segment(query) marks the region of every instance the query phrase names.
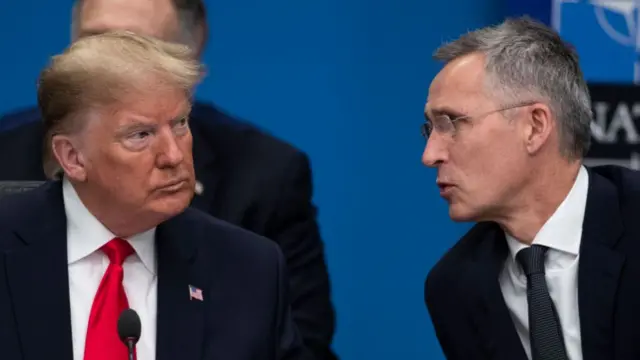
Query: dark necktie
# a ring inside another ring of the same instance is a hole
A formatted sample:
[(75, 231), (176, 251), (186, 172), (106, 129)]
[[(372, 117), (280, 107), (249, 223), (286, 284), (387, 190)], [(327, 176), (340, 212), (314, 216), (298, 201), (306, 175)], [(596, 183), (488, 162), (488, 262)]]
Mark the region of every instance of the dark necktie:
[(544, 260), (547, 247), (539, 245), (533, 245), (518, 252), (516, 258), (522, 267), (527, 277), (527, 291), (529, 326), (532, 360), (568, 360), (561, 328), (555, 307), (549, 293), (545, 277)]

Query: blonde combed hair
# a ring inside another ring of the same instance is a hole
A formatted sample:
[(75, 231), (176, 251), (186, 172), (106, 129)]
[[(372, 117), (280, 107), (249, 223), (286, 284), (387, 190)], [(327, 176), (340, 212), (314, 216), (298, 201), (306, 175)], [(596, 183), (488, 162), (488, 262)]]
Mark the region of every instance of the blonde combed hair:
[(44, 123), (43, 164), (47, 177), (56, 179), (61, 173), (61, 169), (51, 149), (51, 141), (54, 135), (74, 133), (82, 129), (88, 116), (92, 111), (120, 104), (135, 97), (135, 94), (147, 94), (153, 90), (153, 86), (168, 86), (183, 90), (189, 99), (202, 76), (203, 70), (202, 64), (197, 61), (195, 53), (189, 47), (175, 43), (171, 43), (125, 31), (113, 31), (82, 38), (76, 41), (61, 54), (53, 57), (49, 65), (41, 72), (38, 82), (38, 103)]

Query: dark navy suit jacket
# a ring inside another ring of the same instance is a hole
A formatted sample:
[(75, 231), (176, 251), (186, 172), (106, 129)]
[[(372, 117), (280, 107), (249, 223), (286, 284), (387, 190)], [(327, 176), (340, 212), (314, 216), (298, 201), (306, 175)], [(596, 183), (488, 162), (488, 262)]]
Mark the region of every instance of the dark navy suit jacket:
[[(227, 359), (242, 360), (309, 359), (289, 311), (285, 261), (279, 247), (271, 241), (235, 226), (215, 219), (198, 210), (190, 208), (181, 214), (159, 225), (156, 234), (158, 263), (157, 360), (210, 360)], [(3, 197), (0, 201), (0, 359), (11, 360), (72, 359), (72, 343), (66, 238), (67, 228), (60, 181), (54, 181), (29, 192)], [(203, 301), (190, 300), (188, 285), (203, 289)]]
[[(579, 255), (578, 284), (578, 299), (583, 360), (621, 360), (640, 359), (640, 205), (640, 173), (616, 166), (603, 166), (589, 169), (589, 186)], [(526, 355), (501, 293), (498, 277), (509, 251), (503, 232), (496, 223), (484, 222), (476, 225), (438, 262), (428, 275), (425, 286), (425, 300), (444, 354), (451, 360), (527, 360)]]
[[(196, 177), (203, 184), (204, 192), (193, 199), (192, 206), (221, 219), (271, 239), (280, 246), (285, 256), (289, 275), (293, 316), (307, 346), (319, 360), (337, 359), (331, 348), (335, 325), (335, 316), (332, 304), (329, 277), (325, 261), (324, 248), (316, 219), (316, 210), (312, 203), (312, 177), (308, 158), (304, 153), (249, 124), (229, 116), (208, 103), (196, 102), (192, 110), (190, 124), (193, 136), (193, 154)], [(27, 109), (0, 117), (0, 145), (0, 180), (45, 180), (42, 166), (42, 152), (43, 130), (38, 109)]]

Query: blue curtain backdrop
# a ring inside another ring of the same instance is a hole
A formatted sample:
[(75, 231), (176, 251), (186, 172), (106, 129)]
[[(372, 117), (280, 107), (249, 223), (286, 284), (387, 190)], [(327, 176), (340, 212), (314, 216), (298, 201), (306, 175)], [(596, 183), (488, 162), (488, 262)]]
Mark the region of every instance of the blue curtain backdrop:
[[(325, 242), (339, 320), (335, 347), (342, 359), (443, 359), (423, 302), (423, 283), (428, 270), (469, 226), (451, 223), (436, 189), (434, 171), (423, 167), (419, 161), (424, 144), (418, 130), (429, 83), (440, 66), (429, 59), (436, 45), (468, 30), (500, 21), (505, 9), (499, 0), (426, 1), (422, 0), (386, 1), (345, 0), (297, 1), (218, 0), (208, 1), (211, 38), (204, 59), (209, 69), (209, 77), (197, 92), (200, 98), (212, 100), (224, 108), (267, 129), (305, 150), (311, 157), (316, 188), (315, 199), (320, 209), (319, 217)], [(0, 112), (35, 104), (35, 83), (38, 72), (51, 55), (62, 50), (68, 42), (70, 0), (0, 1), (0, 43), (3, 74), (0, 86)]]

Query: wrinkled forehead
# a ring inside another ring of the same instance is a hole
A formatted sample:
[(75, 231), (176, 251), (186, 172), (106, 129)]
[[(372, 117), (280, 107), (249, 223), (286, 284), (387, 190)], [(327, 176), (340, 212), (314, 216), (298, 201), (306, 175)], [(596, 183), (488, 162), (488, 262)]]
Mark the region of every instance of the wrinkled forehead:
[(144, 35), (157, 37), (168, 41), (178, 29), (178, 17), (171, 0), (84, 0), (79, 10), (79, 37), (115, 30), (127, 30)]
[[(114, 102), (106, 103), (101, 106), (88, 107), (86, 111), (86, 118), (92, 120), (87, 124), (93, 124), (94, 130), (103, 132), (107, 130), (116, 131), (133, 126), (142, 126), (153, 127), (172, 123), (178, 120), (188, 118), (191, 108), (191, 102), (184, 92), (174, 88), (166, 87), (164, 88), (156, 88), (157, 91), (141, 92), (136, 96), (123, 97)], [(98, 136), (110, 136), (109, 133), (98, 134)]]
[(433, 80), (430, 86), (425, 111), (425, 115), (437, 115), (444, 112), (449, 114), (453, 112), (462, 115), (469, 111), (472, 111), (482, 106), (483, 102), (487, 101), (485, 81), (484, 58), (480, 55), (473, 54), (461, 57), (453, 60), (443, 67)]

